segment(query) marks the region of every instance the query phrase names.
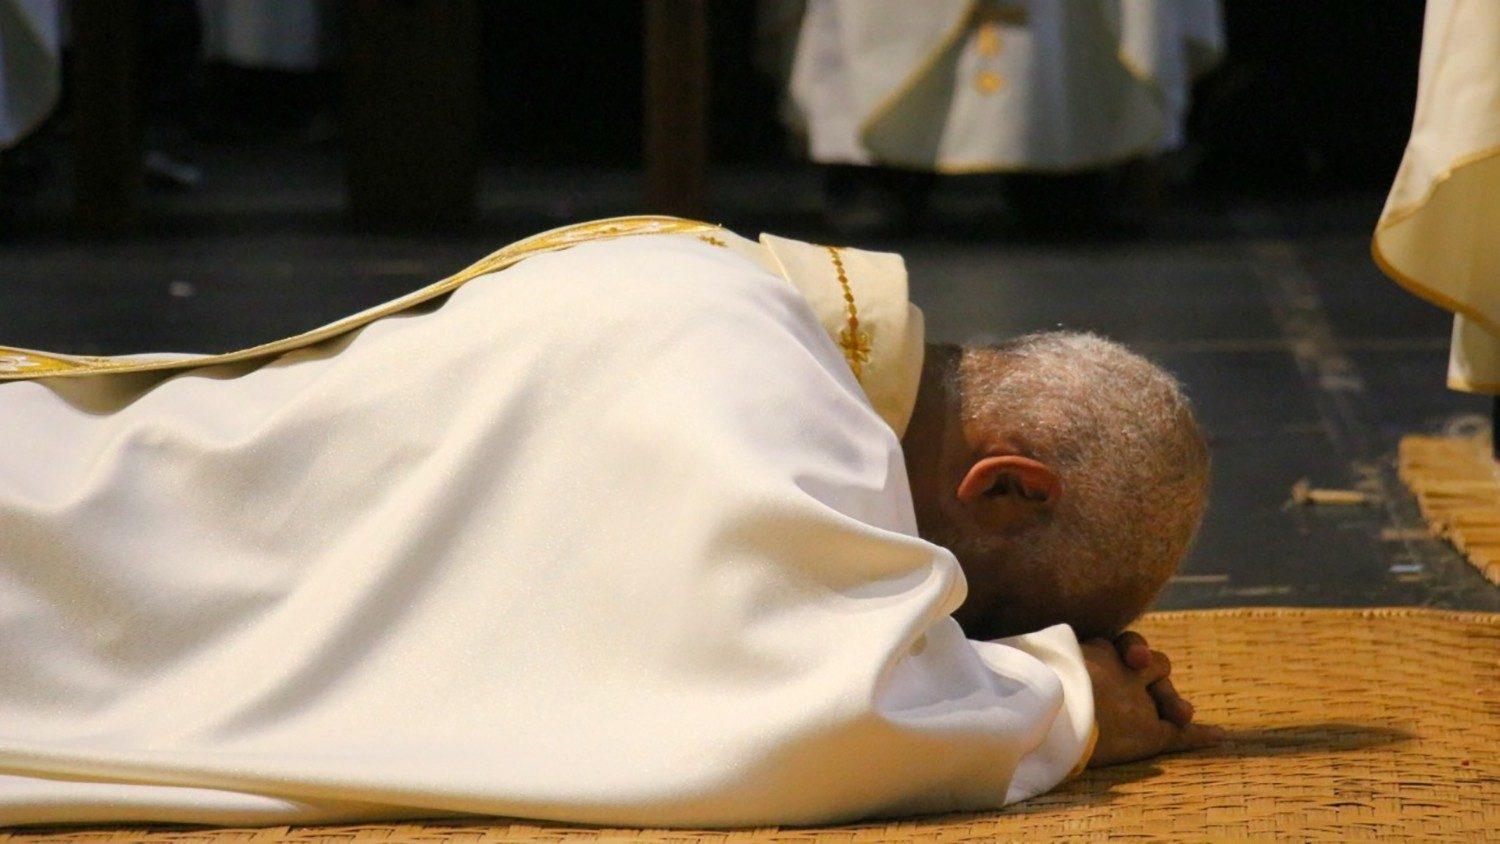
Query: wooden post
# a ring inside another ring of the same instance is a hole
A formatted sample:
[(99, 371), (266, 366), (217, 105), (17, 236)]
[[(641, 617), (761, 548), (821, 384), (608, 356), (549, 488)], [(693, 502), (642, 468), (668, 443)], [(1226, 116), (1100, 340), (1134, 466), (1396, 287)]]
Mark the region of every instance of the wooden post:
[(646, 211), (700, 217), (706, 212), (706, 178), (708, 134), (708, 34), (706, 0), (645, 0), (644, 148), (646, 171)]
[(73, 146), (75, 159), (74, 194), (76, 221), (85, 232), (100, 234), (122, 233), (137, 221), (142, 174), (137, 95), (140, 21), (137, 3), (112, 0), (75, 0), (70, 5), (72, 49), (70, 71)]
[(365, 226), (384, 229), (418, 229), (462, 223), (473, 217), (478, 167), (479, 12), (476, 0), (359, 0), (338, 5), (344, 16), (346, 43), (344, 128), (349, 208), (355, 220)]

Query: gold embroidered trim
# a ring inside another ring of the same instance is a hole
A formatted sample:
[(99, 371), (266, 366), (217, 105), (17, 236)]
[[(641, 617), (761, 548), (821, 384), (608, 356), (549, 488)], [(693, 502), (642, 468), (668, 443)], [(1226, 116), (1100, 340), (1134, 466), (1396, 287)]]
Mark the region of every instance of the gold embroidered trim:
[(61, 377), (191, 368), (272, 356), (320, 342), (444, 294), (481, 275), (496, 272), (538, 254), (566, 249), (585, 242), (648, 234), (703, 234), (722, 231), (721, 226), (669, 216), (640, 215), (587, 222), (551, 230), (506, 246), (453, 275), (388, 302), (291, 337), (224, 354), (113, 358), (54, 354), (0, 345), (0, 382), (45, 377)]
[(18, 375), (28, 377), (33, 377), (67, 370), (75, 366), (72, 362), (33, 352), (0, 347), (0, 377)]
[(1007, 80), (1000, 71), (997, 57), (1003, 52), (1004, 44), (1002, 26), (1018, 27), (1027, 25), (1029, 17), (1028, 9), (1007, 4), (1003, 6), (991, 0), (986, 0), (973, 11), (978, 28), (974, 34), (975, 47), (983, 66), (974, 79), (975, 87), (984, 95), (994, 94), (1006, 86)]
[(869, 332), (862, 329), (860, 325), (856, 303), (844, 264), (837, 247), (827, 246), (845, 300), (846, 327), (838, 333), (838, 342), (856, 379), (862, 382), (863, 371), (870, 358), (871, 346), (871, 338)]
[[(997, 60), (1004, 46), (1001, 25), (1002, 21), (1016, 26), (1017, 9), (1001, 9), (990, 3), (981, 6), (976, 15), (979, 25), (974, 37), (977, 51), (984, 66), (975, 76), (974, 83), (981, 94), (990, 95), (999, 91), (1006, 83), (1004, 76), (999, 72)], [(1024, 10), (1020, 10), (1020, 23), (1024, 23), (1025, 17)]]
[(981, 56), (995, 56), (1000, 53), (1002, 44), (999, 24), (990, 20), (981, 25), (976, 34), (977, 49)]
[(1091, 726), (1090, 736), (1087, 742), (1083, 753), (1075, 766), (1069, 773), (1065, 779), (1071, 779), (1081, 775), (1087, 768), (1097, 744), (1099, 736), (1097, 722)]

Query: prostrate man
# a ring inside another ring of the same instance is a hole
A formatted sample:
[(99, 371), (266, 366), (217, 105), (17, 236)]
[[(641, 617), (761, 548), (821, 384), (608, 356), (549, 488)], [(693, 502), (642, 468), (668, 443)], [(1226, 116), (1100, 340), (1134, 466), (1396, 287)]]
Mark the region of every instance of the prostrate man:
[[(0, 821), (283, 823), (480, 813), (608, 824), (718, 826), (831, 822), (869, 816), (997, 807), (1047, 790), (1079, 768), (1213, 742), (1166, 680), (1166, 661), (1132, 636), (1078, 645), (1070, 628), (1112, 635), (1140, 610), (1187, 544), (1202, 504), (1206, 457), (1187, 408), (1171, 379), (1118, 347), (1084, 336), (1034, 336), (994, 350), (937, 350), (924, 362), (920, 314), (907, 303), (900, 257), (764, 237), (759, 245), (713, 226), (668, 218), (622, 218), (554, 231), (506, 248), (448, 280), (311, 333), (229, 355), (80, 358), (0, 348), (0, 399), (0, 800)], [(977, 634), (1024, 633), (998, 642), (971, 641), (950, 615), (958, 609)], [(959, 559), (918, 532), (953, 543), (975, 587), (968, 601)]]

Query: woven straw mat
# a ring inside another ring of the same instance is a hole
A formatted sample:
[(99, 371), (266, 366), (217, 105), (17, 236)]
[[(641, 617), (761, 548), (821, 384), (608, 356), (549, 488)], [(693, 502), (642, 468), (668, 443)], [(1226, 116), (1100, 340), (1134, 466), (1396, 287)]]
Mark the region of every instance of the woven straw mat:
[(0, 842), (29, 840), (103, 842), (329, 842), (650, 841), (775, 842), (968, 841), (1123, 838), (1190, 841), (1235, 839), (1500, 841), (1500, 615), (1408, 609), (1333, 610), (1249, 609), (1157, 613), (1138, 625), (1153, 644), (1171, 654), (1177, 686), (1196, 703), (1200, 719), (1228, 727), (1232, 742), (1221, 748), (1089, 772), (1046, 795), (994, 813), (921, 818), (812, 829), (773, 828), (727, 831), (605, 829), (498, 820), (247, 829), (136, 828), (0, 832)]
[(1408, 435), (1401, 438), (1398, 454), (1398, 467), (1401, 478), (1415, 496), (1420, 510), (1435, 536), (1448, 540), (1490, 583), (1500, 586), (1500, 476), (1489, 436), (1469, 437)]

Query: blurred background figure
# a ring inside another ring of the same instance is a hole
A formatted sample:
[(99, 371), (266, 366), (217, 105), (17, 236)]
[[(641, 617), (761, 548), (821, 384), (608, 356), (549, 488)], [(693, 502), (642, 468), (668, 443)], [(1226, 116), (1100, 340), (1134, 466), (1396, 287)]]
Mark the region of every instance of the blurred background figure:
[(287, 71), (310, 71), (317, 68), (321, 59), (320, 40), (322, 30), (320, 9), (317, 0), (280, 0), (272, 4), (258, 0), (197, 0), (203, 26), (203, 53), (206, 59), (246, 68), (263, 68)]
[[(319, 67), (323, 56), (321, 8), (317, 0), (265, 3), (242, 0), (141, 0), (113, 8), (94, 3), (81, 10), (118, 52), (108, 58), (112, 75), (131, 77), (128, 108), (138, 122), (141, 172), (149, 185), (187, 190), (201, 185), (203, 174), (194, 149), (196, 137), (210, 124), (220, 134), (243, 133), (245, 124), (265, 125), (267, 114), (261, 102), (270, 101), (304, 121), (312, 103), (302, 78)], [(70, 5), (60, 0), (0, 0), (0, 150), (12, 150), (43, 128), (61, 100), (65, 48), (70, 47)], [(33, 190), (52, 167), (45, 154), (24, 148), (0, 159), (0, 179), (11, 192)], [(280, 88), (274, 98), (259, 95), (264, 87)], [(281, 77), (266, 84), (259, 76)]]
[(144, 113), (145, 178), (158, 185), (189, 190), (202, 183), (203, 173), (194, 150), (197, 137), (241, 138), (264, 136), (268, 131), (326, 138), (332, 132), (322, 120), (315, 72), (322, 67), (326, 52), (323, 8), (317, 0), (278, 0), (272, 3), (249, 0), (147, 0), (142, 7), (141, 72)]
[(210, 92), (198, 112), (199, 133), (226, 138), (263, 138), (281, 136), (311, 142), (329, 140), (337, 133), (328, 92), (327, 69), (337, 58), (330, 20), (336, 10), (317, 0), (280, 0), (270, 3), (247, 0), (195, 0), (201, 23), (201, 60), (205, 69), (201, 87)]
[(1217, 63), (1224, 44), (1219, 0), (947, 0), (918, 4), (889, 0), (810, 0), (803, 19), (791, 74), (790, 94), (805, 125), (810, 158), (829, 167), (828, 188), (832, 221), (847, 229), (878, 229), (907, 223), (921, 214), (932, 173), (1068, 173), (1150, 161), (1156, 156), (1183, 148), (1192, 79)]
[(59, 4), (57, 0), (3, 0), (0, 4), (0, 148), (10, 147), (40, 124), (56, 105), (60, 91), (59, 59), (61, 42)]
[(1447, 382), (1453, 390), (1500, 395), (1500, 230), (1500, 4), (1489, 0), (1429, 0), (1426, 10), (1418, 92), (1411, 138), (1375, 232), (1374, 253), (1386, 272), (1410, 291), (1455, 314)]
[[(13, 147), (43, 123), (56, 106), (61, 90), (60, 54), (62, 41), (60, 0), (0, 0), (0, 152)], [(35, 163), (0, 157), (0, 183), (30, 179), (34, 175)], [(8, 176), (4, 170), (15, 171)]]

